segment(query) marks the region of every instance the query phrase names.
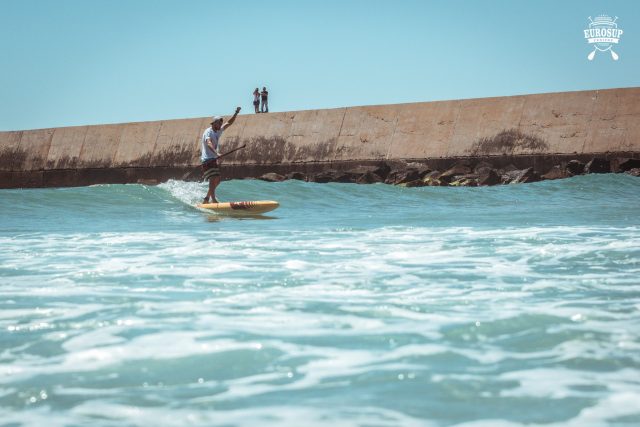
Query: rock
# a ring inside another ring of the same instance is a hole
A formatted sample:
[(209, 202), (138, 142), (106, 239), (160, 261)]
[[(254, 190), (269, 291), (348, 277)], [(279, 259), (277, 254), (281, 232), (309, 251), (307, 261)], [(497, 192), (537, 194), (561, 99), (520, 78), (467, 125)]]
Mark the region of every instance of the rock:
[(487, 171), (493, 169), (493, 165), (487, 162), (483, 161), (482, 161), (475, 165), (473, 172), (478, 175), (483, 175), (489, 172)]
[(332, 182), (335, 178), (335, 172), (321, 172), (311, 176), (309, 180), (312, 182), (321, 183), (327, 183)]
[(550, 180), (561, 179), (566, 178), (570, 176), (566, 169), (556, 165), (548, 171), (548, 172), (541, 176), (541, 179), (546, 180)]
[(335, 182), (346, 183), (350, 183), (354, 182), (351, 175), (349, 173), (332, 170), (327, 170), (314, 175), (308, 179), (312, 182), (321, 183)]
[(295, 171), (297, 172), (292, 172), (285, 175), (285, 179), (290, 180), (298, 180), (305, 181), (307, 180), (307, 176), (304, 173)]
[(446, 184), (439, 180), (438, 177), (439, 176), (441, 172), (437, 171), (433, 171), (428, 173), (422, 178), (423, 183), (427, 186), (441, 186), (446, 185)]
[(433, 170), (427, 165), (422, 163), (416, 162), (412, 162), (407, 164), (407, 169), (412, 169), (417, 170), (418, 174), (419, 174), (420, 178), (423, 178), (426, 174), (431, 172)]
[(502, 184), (508, 184), (512, 182), (516, 177), (519, 171), (515, 170), (513, 171), (506, 172), (501, 174), (501, 180)]
[(336, 175), (336, 171), (325, 171), (313, 175), (309, 177), (309, 181), (312, 182), (321, 183), (325, 183), (332, 182), (334, 179)]
[(565, 170), (569, 173), (570, 176), (579, 175), (583, 174), (584, 172), (585, 165), (581, 162), (577, 160), (572, 160), (567, 163)]
[(433, 177), (426, 177), (422, 180), (426, 187), (427, 186), (443, 186), (447, 184), (443, 182), (438, 179), (439, 178)]
[(453, 186), (478, 186), (477, 175), (469, 174), (470, 175), (465, 175), (456, 177), (456, 180), (453, 181), (448, 185)]
[(508, 172), (502, 176), (502, 182), (506, 184), (528, 183), (535, 182), (540, 180), (539, 174), (535, 173), (532, 167), (522, 170), (517, 170)]
[(395, 184), (396, 178), (400, 173), (404, 171), (404, 169), (400, 169), (396, 168), (391, 170), (385, 179), (384, 183), (389, 184)]
[(354, 183), (355, 181), (354, 177), (350, 174), (345, 172), (339, 172), (336, 176), (333, 182), (344, 183)]
[(417, 179), (409, 182), (399, 184), (399, 186), (411, 188), (414, 187), (423, 187), (428, 185), (421, 179)]
[(328, 182), (345, 183), (354, 183), (356, 178), (352, 175), (346, 172), (337, 171), (337, 172), (331, 174), (331, 180)]
[(418, 179), (422, 179), (425, 175), (431, 172), (431, 168), (421, 163), (410, 163), (403, 166), (397, 167), (386, 174), (385, 183), (390, 184), (398, 185), (398, 184), (410, 182)]
[(417, 178), (406, 182), (399, 183), (400, 186), (410, 187), (439, 186), (443, 184), (438, 180), (433, 180), (432, 177), (440, 173), (437, 171), (433, 171), (427, 166), (418, 163), (418, 169), (410, 169), (410, 176)]
[(346, 173), (356, 176), (362, 175), (368, 172), (372, 172), (377, 169), (379, 169), (375, 166), (357, 166), (346, 171)]
[(385, 181), (387, 183), (396, 185), (410, 182), (421, 178), (420, 174), (417, 169), (409, 168), (411, 169), (399, 170), (395, 170), (390, 172), (387, 177)]
[(364, 174), (357, 178), (356, 183), (359, 184), (371, 184), (375, 183), (384, 182), (384, 180), (374, 172), (368, 172)]
[(510, 164), (505, 167), (500, 169), (499, 169), (498, 173), (501, 175), (503, 175), (513, 171), (519, 170), (517, 167), (512, 164)]
[(601, 158), (594, 158), (586, 164), (584, 168), (584, 172), (588, 174), (597, 173), (611, 173), (611, 164), (609, 160)]
[[(371, 183), (366, 180), (373, 179), (372, 174), (375, 174), (375, 170), (379, 170), (379, 166), (358, 166), (360, 167), (353, 168), (344, 173), (349, 177), (349, 182), (362, 183)], [(373, 182), (378, 182), (377, 180)]]
[(616, 172), (625, 172), (629, 171), (633, 169), (640, 168), (640, 159), (627, 158), (623, 158), (621, 159), (617, 159), (616, 164)]
[(269, 182), (280, 182), (285, 180), (286, 178), (282, 175), (275, 173), (271, 172), (273, 173), (268, 173), (264, 174), (257, 179)]
[(517, 178), (515, 182), (516, 183), (529, 183), (536, 182), (540, 181), (540, 177), (538, 173), (536, 173), (532, 167), (531, 167), (522, 171), (522, 172)]
[(468, 163), (464, 162), (460, 162), (455, 165), (446, 171), (442, 173), (439, 177), (440, 180), (452, 179), (456, 176), (460, 176), (470, 174), (472, 170)]
[(428, 174), (432, 172), (432, 170), (429, 166), (425, 165), (422, 165), (416, 168), (420, 179), (422, 179)]
[(489, 186), (501, 184), (502, 181), (500, 175), (493, 169), (482, 168), (483, 173), (478, 176), (477, 181), (477, 185), (482, 186)]
[(400, 179), (396, 179), (398, 183), (405, 183), (421, 179), (421, 175), (419, 171), (418, 170), (414, 168), (410, 168), (401, 173), (396, 176)]
[(387, 177), (391, 170), (391, 167), (385, 162), (383, 162), (377, 166), (372, 172), (373, 173), (379, 177), (384, 181)]
[(479, 167), (481, 168), (476, 168), (474, 169), (474, 173), (479, 176), (483, 176), (489, 174), (489, 172), (493, 170), (496, 174), (500, 175), (499, 174), (494, 168), (490, 167)]
[(634, 168), (624, 172), (628, 174), (636, 177), (640, 177), (640, 168)]

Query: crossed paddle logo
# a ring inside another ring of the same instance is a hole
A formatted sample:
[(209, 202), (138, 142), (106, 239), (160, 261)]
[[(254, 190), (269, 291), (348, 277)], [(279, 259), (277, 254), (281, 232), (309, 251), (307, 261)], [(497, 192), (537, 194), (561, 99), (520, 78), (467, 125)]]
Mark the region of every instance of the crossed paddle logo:
[(602, 52), (609, 51), (613, 60), (616, 61), (619, 59), (619, 55), (613, 50), (613, 46), (619, 43), (620, 37), (623, 33), (623, 30), (618, 28), (618, 26), (616, 22), (618, 18), (617, 16), (613, 19), (607, 15), (598, 15), (595, 19), (589, 18), (589, 28), (584, 30), (584, 35), (590, 45), (593, 45), (594, 49), (587, 57), (589, 61), (592, 61), (598, 51)]

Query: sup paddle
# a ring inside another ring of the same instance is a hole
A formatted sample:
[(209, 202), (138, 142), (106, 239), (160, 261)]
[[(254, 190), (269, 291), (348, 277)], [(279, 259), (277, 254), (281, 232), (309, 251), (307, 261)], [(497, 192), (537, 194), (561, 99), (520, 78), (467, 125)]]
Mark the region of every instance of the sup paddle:
[(230, 154), (246, 147), (246, 144), (243, 145), (227, 152), (220, 155), (218, 158), (219, 159), (226, 156)]
[[(217, 159), (219, 159), (233, 153), (246, 147), (246, 144), (241, 145), (243, 146), (238, 147), (220, 155)], [(186, 173), (182, 176), (182, 180), (186, 180), (192, 173), (192, 171)], [(199, 165), (198, 168), (200, 167)]]

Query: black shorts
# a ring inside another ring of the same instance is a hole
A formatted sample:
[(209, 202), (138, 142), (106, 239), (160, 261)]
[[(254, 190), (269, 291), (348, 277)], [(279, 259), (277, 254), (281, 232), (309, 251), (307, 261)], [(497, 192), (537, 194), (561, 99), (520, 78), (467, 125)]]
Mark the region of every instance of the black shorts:
[(253, 104), (254, 106), (258, 106), (260, 103), (260, 101), (258, 100), (254, 101)]
[(220, 176), (220, 170), (218, 164), (217, 159), (213, 159), (205, 162), (202, 165), (203, 180), (206, 181), (216, 176)]

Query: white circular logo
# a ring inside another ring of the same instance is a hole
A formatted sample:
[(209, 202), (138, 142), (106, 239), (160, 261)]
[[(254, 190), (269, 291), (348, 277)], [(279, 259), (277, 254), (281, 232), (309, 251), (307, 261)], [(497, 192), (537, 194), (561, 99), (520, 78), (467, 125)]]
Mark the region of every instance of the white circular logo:
[(618, 28), (618, 24), (616, 22), (619, 17), (612, 18), (607, 15), (598, 15), (595, 19), (589, 18), (589, 28), (584, 30), (584, 37), (590, 45), (593, 45), (594, 49), (588, 56), (588, 60), (593, 60), (597, 51), (605, 52), (606, 51), (610, 51), (612, 59), (618, 61), (619, 55), (611, 48), (619, 43), (620, 37), (623, 33), (623, 30)]

